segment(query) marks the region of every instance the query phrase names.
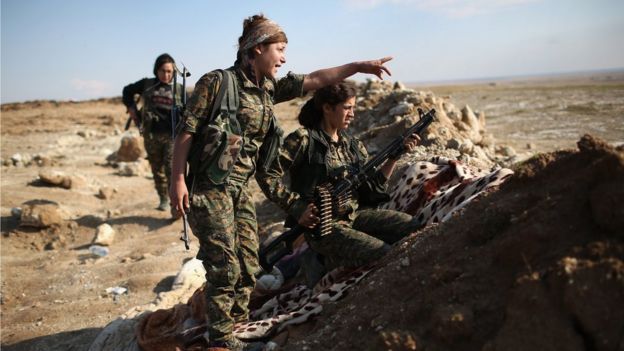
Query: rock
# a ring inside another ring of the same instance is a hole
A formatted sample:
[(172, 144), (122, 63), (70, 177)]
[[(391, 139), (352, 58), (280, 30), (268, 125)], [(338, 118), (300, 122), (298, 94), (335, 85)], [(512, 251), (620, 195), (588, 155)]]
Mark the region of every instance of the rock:
[(458, 150), (461, 144), (461, 143), (459, 140), (455, 139), (449, 139), (446, 144), (447, 149), (448, 148), (455, 149)]
[(48, 167), (53, 165), (54, 163), (53, 159), (51, 157), (44, 155), (35, 155), (33, 158), (33, 160), (36, 164), (37, 166), (42, 167)]
[(71, 182), (68, 177), (65, 173), (59, 171), (49, 170), (45, 170), (40, 172), (39, 173), (39, 179), (47, 184), (64, 187), (65, 188), (70, 188)]
[(414, 105), (410, 103), (404, 102), (402, 102), (397, 105), (391, 108), (388, 113), (391, 116), (397, 116), (409, 114), (413, 111)]
[(139, 318), (130, 319), (118, 318), (106, 326), (98, 335), (89, 348), (88, 351), (140, 351), (136, 338), (136, 329), (139, 324)]
[(461, 110), (462, 116), (462, 121), (470, 127), (470, 129), (474, 130), (478, 132), (481, 130), (480, 124), (478, 119), (468, 105), (467, 105)]
[(113, 188), (109, 187), (101, 187), (98, 192), (97, 197), (101, 199), (107, 200), (112, 198), (113, 194), (117, 192), (117, 190)]
[(118, 169), (117, 174), (123, 176), (141, 176), (145, 174), (141, 162), (120, 162), (118, 165)]
[(133, 162), (138, 160), (144, 153), (143, 147), (139, 137), (128, 135), (122, 138), (120, 147), (117, 152), (116, 156), (117, 162)]
[(78, 131), (77, 134), (78, 135), (86, 139), (94, 137), (96, 134), (96, 132), (92, 130), (80, 130), (82, 131)]
[(496, 153), (500, 154), (506, 157), (511, 157), (516, 155), (516, 151), (510, 146), (500, 146), (496, 148)]
[(55, 225), (59, 225), (63, 223), (63, 218), (62, 213), (58, 204), (52, 201), (39, 199), (29, 201), (22, 204), (22, 210), (20, 220), (20, 225), (25, 226), (39, 228), (46, 228)]
[(485, 130), (486, 123), (485, 114), (484, 112), (478, 112), (477, 115), (478, 120), (480, 128), (480, 132), (481, 131)]
[(396, 81), (393, 86), (393, 90), (404, 90), (406, 89), (405, 85), (398, 81)]
[(32, 160), (32, 156), (28, 154), (24, 154), (16, 153), (11, 156), (11, 160), (14, 166), (19, 167), (24, 167), (30, 165), (30, 164)]
[(22, 208), (18, 207), (15, 207), (11, 208), (11, 215), (16, 218), (20, 218), (22, 213)]
[(117, 209), (108, 209), (106, 212), (106, 218), (108, 219), (112, 218), (116, 216), (118, 216), (122, 213), (121, 210)]
[(58, 235), (45, 245), (44, 249), (47, 250), (57, 250), (65, 247), (66, 245), (66, 239), (64, 235)]
[(203, 266), (202, 261), (195, 258), (193, 258), (184, 263), (180, 271), (176, 276), (172, 285), (172, 290), (191, 287), (198, 287), (202, 285), (205, 281), (205, 276), (206, 272)]
[(86, 179), (79, 175), (68, 175), (62, 172), (51, 170), (44, 170), (39, 173), (39, 179), (45, 183), (48, 184), (65, 188), (66, 189), (74, 189), (86, 186)]
[(96, 235), (92, 243), (99, 245), (109, 246), (113, 243), (115, 235), (115, 231), (109, 224), (105, 223), (100, 225), (96, 228)]
[(463, 154), (470, 154), (472, 153), (474, 148), (474, 144), (470, 140), (466, 139), (459, 147), (458, 150)]

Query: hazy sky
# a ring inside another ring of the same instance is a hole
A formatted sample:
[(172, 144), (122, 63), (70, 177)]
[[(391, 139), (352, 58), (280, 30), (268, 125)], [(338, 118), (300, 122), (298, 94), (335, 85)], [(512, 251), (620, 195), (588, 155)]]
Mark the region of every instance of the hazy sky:
[(235, 58), (237, 40), (242, 31), (242, 22), (245, 17), (261, 12), (281, 24), (288, 36), (287, 62), (278, 75), (285, 75), (289, 70), (304, 73), (357, 60), (395, 56), (388, 66), (393, 74), (391, 81), (416, 82), (551, 73), (624, 67), (624, 0), (312, 0), (183, 1), (73, 0), (1, 0), (1, 103), (38, 99), (77, 100), (120, 95), (124, 85), (151, 75), (153, 62), (160, 53), (167, 52), (191, 70), (189, 85), (193, 85), (202, 74), (216, 68), (229, 68)]

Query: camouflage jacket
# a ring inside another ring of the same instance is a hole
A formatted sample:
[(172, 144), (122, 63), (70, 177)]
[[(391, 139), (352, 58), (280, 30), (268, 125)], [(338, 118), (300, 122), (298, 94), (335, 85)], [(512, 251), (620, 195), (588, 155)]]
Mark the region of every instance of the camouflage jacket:
[[(140, 115), (145, 131), (155, 133), (171, 133), (172, 128), (171, 117), (171, 110), (173, 98), (172, 84), (166, 84), (161, 82), (156, 78), (144, 78), (136, 82), (125, 86), (122, 93), (122, 102), (129, 108), (136, 108), (136, 103), (133, 97), (138, 94), (141, 95), (143, 105)], [(182, 85), (176, 84), (176, 104), (181, 106)]]
[[(314, 187), (330, 180), (334, 173), (345, 166), (360, 167), (366, 162), (368, 155), (363, 143), (357, 139), (344, 132), (339, 133), (339, 140), (335, 143), (323, 130), (317, 129), (300, 128), (287, 136), (277, 158), (266, 171), (256, 174), (256, 178), (265, 195), (288, 213), (287, 226), (292, 227), (304, 211), (308, 204), (314, 201)], [(358, 189), (350, 204), (351, 210), (349, 217), (351, 219), (359, 205), (374, 206), (380, 201), (389, 200), (386, 191), (387, 180), (382, 173), (378, 171)], [(286, 172), (289, 176), (290, 186), (286, 186), (282, 178)]]
[[(263, 79), (259, 88), (249, 79), (241, 68), (235, 66), (236, 80), (240, 100), (237, 115), (237, 119), (241, 128), (243, 140), (243, 147), (230, 175), (228, 181), (240, 184), (244, 184), (254, 174), (258, 160), (258, 152), (271, 125), (274, 104), (290, 100), (303, 95), (303, 82), (306, 75), (300, 75), (289, 72), (286, 77), (277, 80)], [(221, 82), (216, 72), (209, 72), (200, 78), (196, 85), (187, 105), (182, 123), (178, 127), (178, 132), (187, 132), (193, 134), (200, 132), (207, 122), (210, 116), (213, 101), (219, 89)], [(199, 174), (196, 181), (199, 186), (206, 183), (207, 179)]]

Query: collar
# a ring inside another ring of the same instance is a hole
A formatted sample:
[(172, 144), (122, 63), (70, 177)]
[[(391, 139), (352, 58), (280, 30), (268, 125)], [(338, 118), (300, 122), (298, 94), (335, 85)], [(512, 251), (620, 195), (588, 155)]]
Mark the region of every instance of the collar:
[[(241, 82), (243, 87), (246, 88), (254, 88), (258, 89), (258, 87), (255, 83), (251, 81), (243, 69), (240, 65), (234, 65), (233, 68)], [(267, 90), (267, 84), (268, 80), (265, 76), (261, 80), (260, 85), (260, 89)]]

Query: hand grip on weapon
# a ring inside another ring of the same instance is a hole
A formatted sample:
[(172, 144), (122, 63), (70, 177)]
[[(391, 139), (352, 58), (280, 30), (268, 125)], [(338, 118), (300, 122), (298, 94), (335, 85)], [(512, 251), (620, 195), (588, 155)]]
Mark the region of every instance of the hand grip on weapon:
[(138, 126), (140, 125), (137, 114), (138, 113), (135, 107), (128, 107), (127, 110), (127, 112), (136, 126)]
[(187, 187), (184, 179), (179, 179), (177, 180), (173, 180), (169, 192), (171, 205), (175, 208), (177, 212), (180, 216), (187, 212), (190, 208), (189, 199), (189, 195)]
[(402, 147), (396, 150), (396, 151), (389, 155), (389, 159), (392, 160), (397, 160), (404, 154), (408, 152), (413, 152), (416, 146), (420, 143), (421, 139), (419, 135), (417, 133), (413, 133), (413, 134), (406, 138), (404, 142)]
[(307, 228), (313, 229), (320, 222), (320, 218), (318, 216), (318, 210), (314, 204), (310, 202), (305, 210), (298, 220), (298, 224)]

